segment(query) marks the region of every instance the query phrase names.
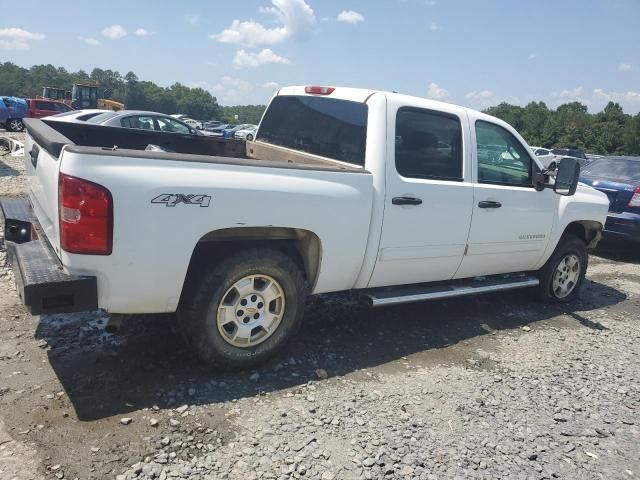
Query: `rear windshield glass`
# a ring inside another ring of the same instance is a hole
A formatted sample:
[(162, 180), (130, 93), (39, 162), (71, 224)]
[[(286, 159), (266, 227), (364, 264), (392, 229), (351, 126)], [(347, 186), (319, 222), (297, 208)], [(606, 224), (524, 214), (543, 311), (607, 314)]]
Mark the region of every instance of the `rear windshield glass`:
[(259, 128), (257, 140), (357, 165), (364, 166), (365, 158), (367, 117), (368, 109), (366, 104), (323, 97), (299, 96), (277, 96), (271, 103), (264, 116)]
[(118, 115), (118, 113), (114, 112), (105, 112), (87, 120), (87, 123), (92, 123), (99, 124), (104, 122)]
[(623, 159), (610, 158), (612, 159), (599, 159), (584, 167), (583, 174), (588, 176), (639, 182), (640, 180), (640, 160)]

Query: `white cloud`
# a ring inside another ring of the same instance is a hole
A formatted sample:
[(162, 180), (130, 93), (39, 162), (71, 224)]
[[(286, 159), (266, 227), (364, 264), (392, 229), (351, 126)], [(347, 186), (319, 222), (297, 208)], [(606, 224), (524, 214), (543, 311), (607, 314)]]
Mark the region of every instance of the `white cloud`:
[(495, 93), (489, 90), (482, 90), (480, 91), (474, 91), (468, 92), (465, 96), (466, 99), (473, 100), (487, 100), (492, 99), (495, 97)]
[(45, 40), (45, 34), (31, 32), (17, 27), (1, 28), (0, 31), (0, 49), (9, 50), (27, 50), (31, 48), (30, 41)]
[(303, 39), (308, 33), (310, 29), (317, 21), (313, 9), (303, 0), (272, 0), (273, 7), (260, 8), (260, 12), (272, 15), (280, 25), (273, 28), (268, 28), (252, 19), (246, 21), (234, 20), (230, 26), (219, 34), (209, 35), (212, 39), (225, 43), (237, 44), (247, 47), (253, 47), (257, 45), (272, 45), (283, 41), (288, 38)]
[(272, 82), (266, 82), (263, 86), (263, 88), (268, 89), (276, 89), (280, 87), (279, 83), (271, 81)]
[(102, 30), (102, 35), (108, 38), (113, 39), (119, 39), (125, 37), (127, 34), (126, 30), (120, 25), (116, 24), (107, 27)]
[(443, 100), (449, 96), (449, 92), (432, 81), (429, 85), (427, 95), (428, 98), (436, 100)]
[(220, 104), (226, 105), (243, 104), (249, 104), (256, 100), (253, 96), (254, 90), (254, 85), (247, 81), (228, 76), (223, 76), (218, 83), (214, 84), (205, 81), (194, 83), (190, 86), (203, 88), (211, 92), (216, 97)]
[(78, 37), (78, 39), (88, 45), (93, 46), (97, 46), (101, 45), (101, 42), (97, 39), (90, 37)]
[(152, 32), (150, 32), (143, 28), (139, 28), (135, 31), (135, 35), (139, 37), (149, 36), (152, 35)]
[(630, 71), (633, 69), (632, 65), (628, 63), (622, 63), (618, 66), (618, 70), (623, 72)]
[(265, 64), (291, 64), (290, 60), (284, 57), (275, 54), (272, 50), (267, 48), (262, 50), (258, 53), (254, 53), (243, 50), (237, 51), (233, 61), (233, 66), (238, 69), (249, 67), (258, 67)]
[(355, 11), (351, 10), (344, 10), (338, 14), (337, 19), (340, 22), (355, 24), (364, 21), (365, 19), (363, 15)]
[(535, 53), (530, 53), (527, 58), (529, 60), (533, 60), (537, 58), (537, 54)]
[(199, 23), (200, 19), (200, 15), (198, 14), (189, 14), (185, 15), (185, 21), (190, 24), (193, 25), (195, 25)]
[(475, 108), (484, 108), (488, 107), (497, 103), (497, 99), (495, 93), (490, 90), (486, 89), (482, 90), (468, 92), (465, 96), (465, 99), (469, 102), (467, 103)]
[(630, 91), (624, 92), (606, 91), (603, 89), (598, 88), (593, 90), (594, 96), (602, 100), (608, 101), (612, 101), (617, 102), (623, 104), (640, 104), (640, 92)]
[(569, 90), (568, 89), (562, 90), (558, 96), (562, 99), (569, 100), (580, 100), (584, 93), (584, 88), (581, 86), (576, 87), (576, 88)]
[(441, 28), (440, 26), (435, 23), (431, 23), (429, 27), (430, 31), (434, 32), (440, 30)]

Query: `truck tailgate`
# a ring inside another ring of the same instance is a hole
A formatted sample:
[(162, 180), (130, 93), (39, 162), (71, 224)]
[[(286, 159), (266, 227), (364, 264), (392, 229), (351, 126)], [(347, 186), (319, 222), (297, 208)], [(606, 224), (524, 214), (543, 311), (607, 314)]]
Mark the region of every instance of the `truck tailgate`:
[(72, 142), (55, 130), (40, 121), (34, 121), (30, 119), (25, 119), (27, 134), (25, 140), (25, 167), (30, 189), (30, 199), (36, 216), (56, 255), (60, 255), (59, 244), (58, 203), (58, 176), (60, 165), (59, 156), (64, 146)]

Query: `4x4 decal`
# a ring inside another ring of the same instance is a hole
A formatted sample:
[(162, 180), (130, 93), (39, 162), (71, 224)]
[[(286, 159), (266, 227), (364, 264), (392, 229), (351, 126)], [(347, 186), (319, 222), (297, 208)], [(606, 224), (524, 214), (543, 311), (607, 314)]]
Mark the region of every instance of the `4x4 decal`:
[(198, 205), (201, 207), (209, 207), (212, 196), (200, 194), (161, 194), (151, 200), (151, 203), (163, 204), (167, 207), (175, 207), (177, 204), (182, 203), (189, 205)]

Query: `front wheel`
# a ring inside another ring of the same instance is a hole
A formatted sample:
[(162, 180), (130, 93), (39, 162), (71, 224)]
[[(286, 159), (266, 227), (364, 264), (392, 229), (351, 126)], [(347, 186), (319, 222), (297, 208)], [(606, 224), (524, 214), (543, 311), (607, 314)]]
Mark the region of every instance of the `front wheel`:
[(542, 268), (537, 272), (540, 282), (537, 292), (537, 296), (541, 301), (567, 303), (576, 299), (583, 284), (588, 264), (588, 256), (585, 242), (576, 236), (568, 235), (561, 240), (552, 255)]
[(11, 132), (19, 132), (23, 130), (24, 129), (24, 125), (21, 119), (8, 119), (6, 123), (6, 129)]
[(249, 141), (253, 141), (253, 134), (250, 133), (246, 135), (246, 140)]
[(199, 359), (205, 363), (227, 370), (250, 368), (274, 356), (292, 335), (302, 321), (306, 290), (305, 280), (300, 267), (290, 256), (276, 249), (253, 248), (238, 252), (216, 266), (200, 280), (192, 297), (179, 312), (179, 320), (189, 344)]

